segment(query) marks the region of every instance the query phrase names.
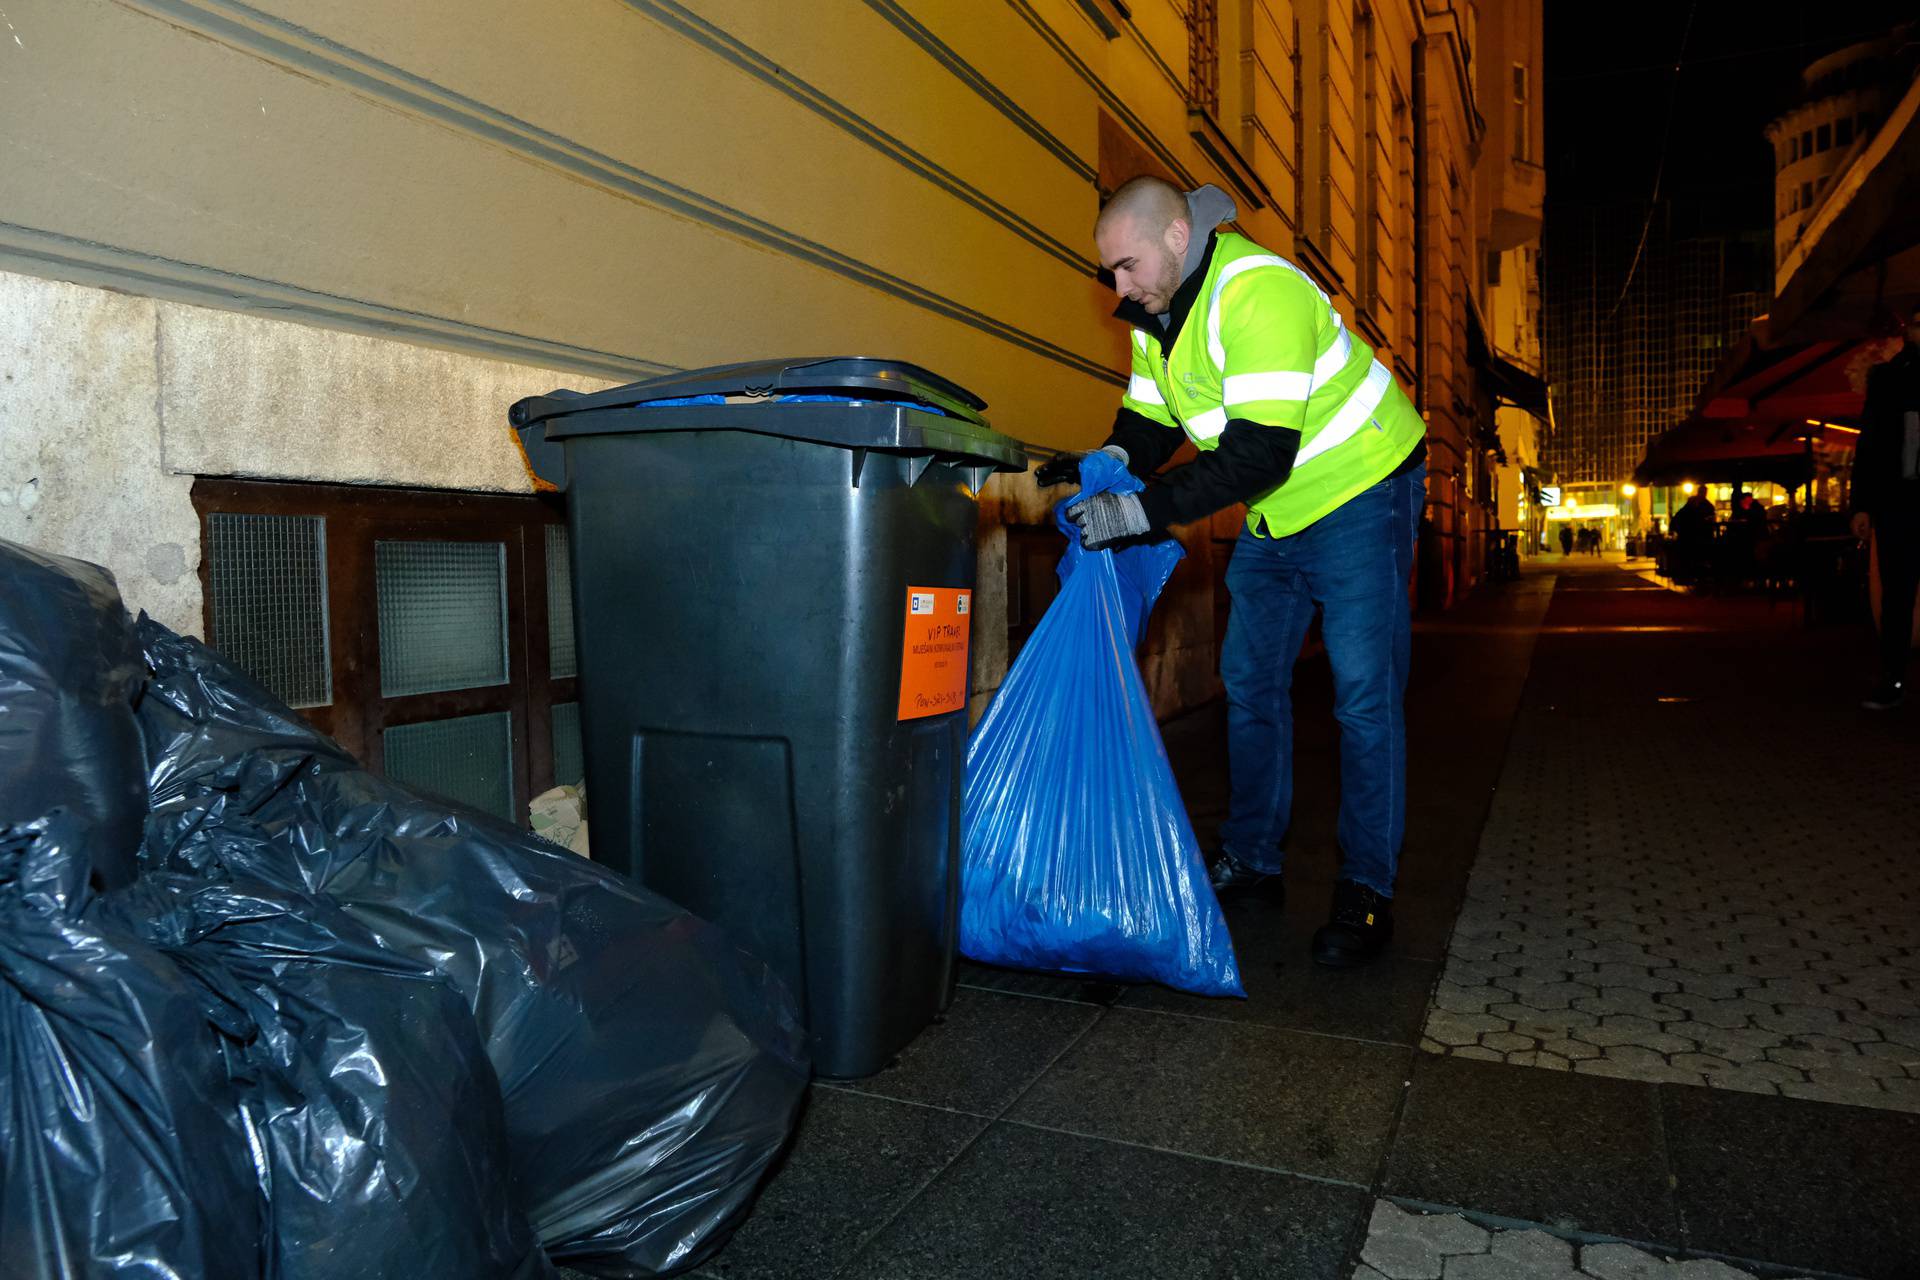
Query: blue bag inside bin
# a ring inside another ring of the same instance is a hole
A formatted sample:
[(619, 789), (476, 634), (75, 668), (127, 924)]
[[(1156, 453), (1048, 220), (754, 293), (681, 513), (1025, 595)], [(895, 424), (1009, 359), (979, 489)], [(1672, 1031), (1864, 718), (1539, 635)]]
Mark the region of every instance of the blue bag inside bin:
[(1110, 455), (1095, 453), (1081, 462), (1082, 491), (1055, 512), (1069, 545), (1059, 568), (1063, 588), (1030, 637), (968, 743), (962, 822), (961, 950), (972, 959), (998, 965), (1151, 981), (1198, 994), (1244, 996), (1230, 938), (1171, 769), (1134, 656), (1151, 608), (1184, 552), (1171, 540), (1093, 552), (1084, 552), (1064, 507), (1100, 491), (1135, 492), (1142, 484)]

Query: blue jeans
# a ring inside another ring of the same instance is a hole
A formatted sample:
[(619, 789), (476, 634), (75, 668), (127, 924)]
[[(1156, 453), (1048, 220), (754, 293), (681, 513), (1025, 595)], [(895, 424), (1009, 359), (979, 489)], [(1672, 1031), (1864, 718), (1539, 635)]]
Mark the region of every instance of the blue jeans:
[(1342, 876), (1391, 897), (1405, 826), (1405, 755), (1404, 696), (1410, 658), (1409, 584), (1418, 522), (1425, 500), (1425, 465), (1368, 488), (1299, 533), (1275, 539), (1242, 533), (1226, 573), (1232, 606), (1221, 660), (1227, 696), (1231, 795), (1228, 819), (1221, 829), (1222, 849), (1244, 865), (1280, 871), (1291, 814), (1293, 727), (1290, 679), (1316, 605), (1322, 612), (1322, 632), (1334, 676), (1341, 756), (1338, 838), (1342, 854)]

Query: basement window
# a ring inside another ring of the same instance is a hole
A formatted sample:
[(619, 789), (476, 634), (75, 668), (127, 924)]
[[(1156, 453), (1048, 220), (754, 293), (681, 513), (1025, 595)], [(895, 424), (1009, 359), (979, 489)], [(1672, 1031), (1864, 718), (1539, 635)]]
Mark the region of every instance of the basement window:
[(193, 499), (201, 517), (206, 634), (220, 651), (379, 774), (523, 825), (530, 797), (556, 784), (582, 781), (578, 690), (565, 529), (558, 504), (548, 498), (205, 479), (194, 484)]

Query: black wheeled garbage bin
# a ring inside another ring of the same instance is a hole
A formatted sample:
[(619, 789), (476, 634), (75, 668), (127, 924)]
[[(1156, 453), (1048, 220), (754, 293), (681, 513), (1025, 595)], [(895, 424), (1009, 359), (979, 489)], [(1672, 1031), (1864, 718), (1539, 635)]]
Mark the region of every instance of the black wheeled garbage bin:
[(978, 494), (991, 472), (1026, 468), (1022, 446), (988, 428), (977, 396), (914, 365), (858, 357), (747, 363), (661, 377), (589, 395), (560, 391), (516, 403), (511, 414), (535, 471), (566, 491), (593, 856), (727, 929), (741, 948), (771, 964), (803, 1003), (818, 1072), (847, 1079), (878, 1071), (948, 1002), (954, 979), (959, 827)]

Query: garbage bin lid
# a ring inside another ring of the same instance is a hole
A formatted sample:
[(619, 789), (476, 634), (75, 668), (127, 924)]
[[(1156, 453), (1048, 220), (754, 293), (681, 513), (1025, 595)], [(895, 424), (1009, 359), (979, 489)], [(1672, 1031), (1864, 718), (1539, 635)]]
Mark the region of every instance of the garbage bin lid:
[[(664, 429), (743, 429), (846, 446), (945, 453), (977, 457), (1001, 470), (1024, 470), (1025, 451), (1018, 442), (994, 432), (981, 414), (987, 402), (955, 383), (910, 362), (864, 357), (814, 357), (743, 362), (664, 375), (586, 395), (564, 390), (521, 400), (510, 409), (510, 423), (523, 432), (542, 425), (547, 439)], [(875, 433), (828, 426), (822, 415), (798, 412), (808, 406), (788, 403), (792, 416), (775, 418), (755, 407), (751, 401), (779, 402), (815, 398), (848, 402), (835, 408), (882, 408), (896, 421)], [(661, 400), (675, 403), (671, 418), (667, 407), (648, 408)], [(743, 397), (751, 419), (738, 419)], [(914, 427), (903, 427), (898, 419), (916, 419)]]
[(652, 401), (710, 395), (758, 397), (813, 392), (850, 394), (863, 391), (878, 393), (881, 398), (913, 401), (939, 408), (952, 416), (981, 424), (986, 401), (949, 380), (909, 362), (865, 357), (815, 357), (750, 361), (662, 375), (585, 396), (533, 397), (516, 404), (514, 426), (524, 425), (561, 414), (633, 406)]

